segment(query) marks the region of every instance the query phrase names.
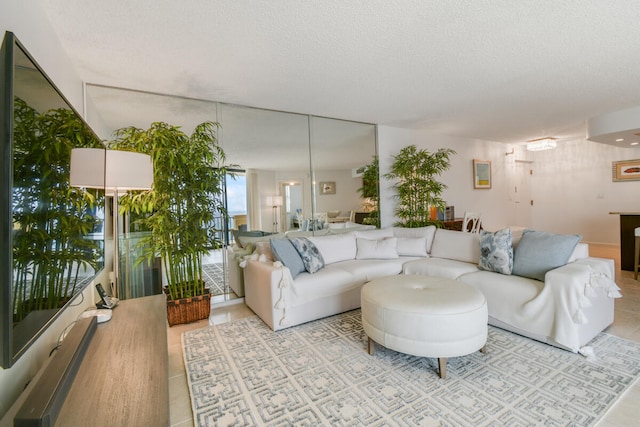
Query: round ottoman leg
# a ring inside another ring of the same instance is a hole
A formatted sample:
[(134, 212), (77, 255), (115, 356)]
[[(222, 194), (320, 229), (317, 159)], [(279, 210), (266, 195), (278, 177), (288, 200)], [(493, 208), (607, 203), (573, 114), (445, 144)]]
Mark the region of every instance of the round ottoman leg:
[(369, 337), (368, 338), (368, 353), (369, 355), (373, 355), (374, 354), (376, 349), (375, 345), (376, 345), (374, 341)]
[(446, 369), (447, 359), (445, 358), (438, 358), (439, 372), (439, 374), (440, 378), (445, 379), (446, 377)]

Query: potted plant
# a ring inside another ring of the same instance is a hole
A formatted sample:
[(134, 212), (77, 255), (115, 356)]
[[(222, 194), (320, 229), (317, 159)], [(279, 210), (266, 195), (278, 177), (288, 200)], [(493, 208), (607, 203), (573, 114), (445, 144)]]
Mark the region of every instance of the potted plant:
[(134, 212), (138, 217), (137, 222), (150, 233), (138, 243), (143, 252), (137, 262), (150, 261), (157, 256), (161, 257), (166, 278), (167, 310), (170, 325), (190, 322), (208, 317), (210, 312), (210, 295), (202, 277), (202, 257), (211, 250), (220, 248), (222, 243), (218, 237), (215, 222), (225, 212), (221, 196), (227, 170), (224, 151), (218, 144), (216, 133), (220, 124), (212, 122), (205, 122), (198, 125), (190, 136), (184, 133), (179, 127), (156, 121), (147, 131), (132, 126), (115, 131), (116, 140), (109, 144), (109, 148), (130, 150), (148, 154), (152, 157), (154, 172), (153, 188), (149, 191), (130, 193), (120, 198), (120, 212)]
[(404, 147), (395, 157), (389, 173), (385, 174), (386, 179), (395, 179), (396, 183), (393, 186), (397, 193), (398, 204), (396, 208), (395, 213), (399, 220), (395, 225), (410, 228), (421, 227), (434, 224), (438, 227), (439, 221), (431, 218), (430, 207), (445, 209), (445, 203), (441, 197), (442, 191), (447, 187), (435, 178), (450, 167), (450, 156), (456, 154), (454, 150), (441, 148), (432, 153), (425, 149), (418, 150), (415, 145)]

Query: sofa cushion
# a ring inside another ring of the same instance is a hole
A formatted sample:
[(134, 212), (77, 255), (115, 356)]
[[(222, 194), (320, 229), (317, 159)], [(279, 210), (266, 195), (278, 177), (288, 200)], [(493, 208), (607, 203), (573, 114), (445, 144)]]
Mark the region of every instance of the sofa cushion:
[(407, 258), (396, 258), (394, 259), (380, 259), (358, 260), (346, 261), (335, 264), (334, 265), (348, 272), (363, 283), (365, 283), (374, 279), (381, 277), (391, 276), (401, 274), (403, 263), (406, 262)]
[(315, 273), (311, 274), (305, 272), (300, 274), (293, 283), (291, 287), (291, 299), (287, 302), (293, 306), (297, 306), (330, 296), (340, 295), (362, 285), (364, 281), (356, 278), (353, 274), (348, 271), (341, 268), (342, 262), (329, 265)]
[(238, 247), (243, 248), (245, 243), (250, 241), (248, 239), (243, 242), (243, 237), (260, 237), (264, 236), (264, 231), (244, 231), (232, 229), (231, 232)]
[[(516, 325), (525, 330), (536, 330), (541, 326), (553, 320), (553, 316), (534, 317), (536, 321), (532, 321), (532, 315), (526, 315), (536, 304), (531, 305), (540, 294), (545, 286), (542, 282), (528, 278), (513, 275), (509, 276), (486, 271), (479, 271), (475, 273), (462, 275), (458, 280), (476, 288), (486, 297), (488, 306), (489, 316), (511, 325)], [(532, 306), (525, 310), (528, 304)]]
[(359, 230), (354, 231), (356, 238), (360, 238), (364, 239), (373, 240), (383, 239), (385, 238), (394, 237), (392, 228), (381, 228), (383, 229)]
[(479, 267), (483, 270), (492, 271), (503, 274), (510, 275), (513, 267), (513, 251), (511, 230), (506, 228), (495, 232), (491, 232), (483, 230), (480, 231), (480, 254)]
[(270, 239), (271, 249), (274, 259), (279, 261), (290, 270), (292, 276), (294, 280), (299, 273), (306, 271), (304, 264), (300, 255), (292, 243), (288, 238), (282, 238), (278, 239)]
[(427, 248), (427, 238), (425, 237), (409, 238), (411, 237), (396, 237), (397, 241), (397, 251), (399, 256), (411, 256), (428, 257)]
[(344, 234), (308, 237), (309, 240), (314, 243), (314, 244), (322, 255), (325, 265), (328, 265), (336, 262), (355, 259), (357, 250), (356, 245), (356, 239), (354, 233), (342, 233)]
[(477, 264), (480, 258), (479, 234), (442, 229), (438, 229), (435, 234), (434, 241), (429, 254), (433, 257), (444, 258)]
[(399, 257), (397, 250), (397, 240), (394, 236), (389, 238), (371, 240), (364, 238), (356, 238), (357, 250), (356, 259), (360, 260), (365, 259), (394, 259)]
[[(244, 248), (249, 244), (254, 244), (263, 241), (268, 242), (272, 238), (280, 238), (285, 235), (282, 233), (272, 233), (260, 231), (239, 231), (241, 232), (234, 231), (233, 233), (235, 241), (237, 245)], [(256, 234), (258, 233), (263, 233), (260, 235)]]
[(299, 238), (295, 238), (291, 239), (291, 242), (300, 255), (306, 271), (312, 274), (322, 269), (325, 265), (323, 257), (316, 246), (307, 237), (303, 237)]
[(398, 238), (425, 238), (426, 248), (426, 252), (429, 253), (431, 248), (436, 231), (436, 227), (432, 225), (432, 226), (414, 228), (398, 227), (392, 227), (393, 235)]
[(476, 263), (472, 263), (442, 258), (431, 257), (404, 262), (403, 273), (413, 275), (421, 275), (446, 278), (451, 279), (456, 279), (464, 274), (478, 272), (479, 270)]
[(525, 230), (515, 250), (514, 257), (514, 262), (512, 274), (537, 280), (544, 281), (545, 275), (548, 271), (564, 265), (567, 263), (575, 248), (582, 237), (579, 235), (563, 235), (531, 230)]
[(255, 249), (258, 255), (259, 256), (265, 255), (264, 256), (267, 261), (274, 261), (273, 254), (271, 249), (271, 245), (270, 241), (265, 241), (267, 242), (256, 242), (255, 245)]

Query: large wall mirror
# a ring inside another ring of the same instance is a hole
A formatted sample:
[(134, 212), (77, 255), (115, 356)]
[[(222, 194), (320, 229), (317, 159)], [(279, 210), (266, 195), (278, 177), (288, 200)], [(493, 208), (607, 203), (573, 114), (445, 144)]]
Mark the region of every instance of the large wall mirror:
[[(88, 84), (86, 92), (91, 105), (95, 106), (94, 119), (101, 124), (102, 138), (109, 139), (115, 129), (127, 126), (146, 128), (154, 121), (163, 121), (180, 127), (189, 134), (197, 124), (206, 120), (217, 121), (221, 124), (218, 137), (227, 157), (227, 163), (234, 165), (236, 177), (227, 181), (228, 228), (232, 230), (261, 231), (271, 233), (282, 233), (305, 229), (312, 233), (320, 232), (318, 219), (322, 220), (322, 228), (346, 226), (350, 222), (361, 222), (368, 216), (371, 206), (358, 192), (364, 181), (358, 170), (372, 162), (377, 154), (376, 125), (210, 101), (198, 100)], [(216, 281), (216, 268), (207, 267), (207, 262), (218, 263), (219, 259), (213, 255), (211, 260), (205, 260), (204, 274)], [(223, 292), (231, 292), (227, 287)]]
[(8, 32), (4, 37), (1, 56), (2, 90), (1, 139), (2, 185), (0, 189), (0, 288), (0, 334), (2, 338), (2, 367), (10, 367), (51, 323), (84, 290), (104, 264), (104, 189), (75, 188), (70, 185), (70, 165), (71, 149), (80, 147), (105, 148), (102, 143), (65, 99), (14, 36)]

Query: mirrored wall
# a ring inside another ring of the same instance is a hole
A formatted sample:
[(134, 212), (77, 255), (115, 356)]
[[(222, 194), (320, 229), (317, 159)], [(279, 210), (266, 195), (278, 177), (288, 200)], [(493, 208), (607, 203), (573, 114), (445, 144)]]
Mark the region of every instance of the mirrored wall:
[(223, 103), (190, 99), (87, 84), (87, 103), (93, 106), (88, 115), (88, 120), (102, 131), (102, 138), (111, 139), (114, 130), (128, 125), (147, 129), (153, 121), (161, 121), (180, 126), (189, 134), (197, 124), (207, 120), (216, 121), (221, 124), (218, 136), (227, 157), (227, 164), (233, 165), (238, 172), (238, 180), (227, 183), (227, 194), (230, 229), (257, 230), (282, 233), (304, 228), (314, 231), (314, 220), (321, 219), (325, 229), (328, 224), (360, 222), (369, 215), (371, 204), (358, 193), (363, 184), (362, 176), (358, 169), (371, 163), (376, 155), (376, 125)]

